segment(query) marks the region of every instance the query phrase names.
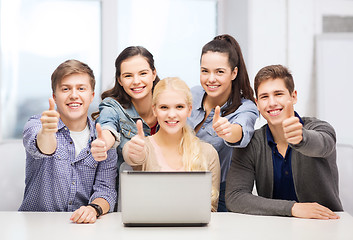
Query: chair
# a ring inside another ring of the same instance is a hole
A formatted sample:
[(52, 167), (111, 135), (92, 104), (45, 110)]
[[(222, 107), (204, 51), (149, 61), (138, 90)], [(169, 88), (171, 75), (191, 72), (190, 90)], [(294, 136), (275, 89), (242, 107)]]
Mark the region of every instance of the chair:
[(0, 170), (0, 190), (1, 194), (0, 201), (0, 211), (17, 211), (23, 199), (24, 190), (25, 186), (25, 163), (26, 157), (24, 148), (22, 144), (22, 140), (12, 140), (0, 144), (1, 167)]
[(339, 174), (339, 185), (340, 197), (343, 207), (344, 211), (348, 213), (353, 216), (353, 179), (353, 145), (343, 144), (337, 144), (337, 162)]

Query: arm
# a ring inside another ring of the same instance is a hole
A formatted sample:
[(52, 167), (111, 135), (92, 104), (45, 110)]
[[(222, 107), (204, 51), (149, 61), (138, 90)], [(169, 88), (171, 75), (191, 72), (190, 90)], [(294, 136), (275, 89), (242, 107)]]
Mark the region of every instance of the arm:
[[(335, 151), (336, 147), (336, 136), (335, 131), (331, 125), (326, 122), (319, 120), (315, 119), (307, 124), (303, 127), (300, 123), (302, 130), (302, 136), (299, 142), (287, 140), (292, 148), (296, 150), (304, 155), (312, 157), (318, 157), (325, 158), (330, 155)], [(286, 118), (287, 123), (291, 120)], [(291, 126), (295, 124), (292, 122)], [(288, 126), (285, 128), (287, 129), (290, 127)]]
[(212, 145), (204, 143), (207, 148), (205, 155), (208, 159), (209, 164), (208, 169), (208, 170), (212, 172), (212, 196), (211, 200), (212, 208), (211, 207), (212, 212), (216, 212), (218, 207), (219, 194), (220, 182), (220, 175), (221, 177), (220, 166), (219, 157), (217, 152)]
[(240, 141), (242, 137), (242, 127), (238, 124), (231, 124), (228, 120), (227, 118), (223, 117), (220, 116), (220, 108), (218, 105), (215, 109), (215, 111), (213, 119), (213, 123), (212, 128), (216, 131), (217, 135), (226, 141), (231, 143), (235, 143)]
[[(77, 223), (96, 223), (94, 222), (98, 219), (97, 212), (94, 207), (93, 207), (89, 205), (87, 206), (81, 206), (78, 210), (74, 211), (70, 218), (71, 221)], [(103, 211), (103, 215), (109, 211), (109, 203), (103, 198), (98, 198), (91, 202), (98, 205), (99, 205)]]
[[(246, 148), (236, 148), (233, 150), (232, 161), (227, 177), (226, 186), (226, 193), (225, 195), (227, 208), (231, 211), (241, 213), (259, 215), (270, 215), (291, 216), (291, 209), (295, 202), (293, 201), (271, 199), (270, 196), (266, 197), (256, 196), (252, 194), (253, 187), (255, 179), (255, 171), (266, 171), (266, 167), (263, 165), (255, 165), (256, 158), (261, 156), (261, 161), (265, 162), (265, 152), (260, 153), (258, 157), (256, 153), (261, 150), (260, 143), (252, 141)], [(264, 172), (263, 175), (266, 176), (270, 173)], [(263, 181), (266, 179), (262, 178), (258, 181)], [(271, 182), (267, 183), (271, 185)]]
[(58, 130), (59, 114), (55, 109), (55, 103), (54, 101), (51, 97), (49, 100), (49, 106), (50, 104), (49, 110), (43, 112), (40, 121), (41, 119), (42, 126), (41, 130), (38, 132), (37, 137), (37, 146), (40, 151), (44, 154), (49, 155), (54, 153), (57, 147), (56, 133)]
[[(93, 193), (91, 197), (89, 202), (96, 204), (100, 206), (104, 214), (108, 213), (113, 211), (115, 206), (117, 195), (116, 188), (115, 190), (117, 171), (117, 155), (115, 149), (110, 149), (108, 152), (108, 156), (106, 160), (99, 162), (96, 173), (95, 182), (93, 186)], [(97, 218), (97, 212), (93, 207), (89, 206), (82, 206), (73, 213), (70, 220), (77, 223), (94, 223)]]
[[(217, 126), (221, 126), (221, 128), (216, 130), (217, 124), (214, 128), (218, 135), (224, 139), (226, 144), (231, 147), (240, 147), (242, 148), (247, 146), (251, 139), (253, 135), (255, 122), (259, 115), (256, 105), (250, 100), (245, 99), (239, 107), (235, 112), (230, 114), (225, 117), (220, 117), (220, 124)], [(226, 128), (221, 130), (222, 126), (221, 122), (223, 122), (223, 127)], [(224, 134), (222, 136), (222, 132), (218, 133), (218, 132), (224, 130)], [(217, 113), (216, 115), (216, 108), (214, 117), (220, 113)]]

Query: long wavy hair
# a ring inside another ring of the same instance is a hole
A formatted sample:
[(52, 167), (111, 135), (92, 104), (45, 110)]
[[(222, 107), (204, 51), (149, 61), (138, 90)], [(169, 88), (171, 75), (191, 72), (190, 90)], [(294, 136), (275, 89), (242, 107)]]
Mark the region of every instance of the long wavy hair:
[[(115, 66), (116, 70), (115, 75), (115, 84), (113, 88), (102, 93), (101, 98), (102, 100), (108, 97), (112, 98), (119, 102), (125, 109), (130, 108), (132, 103), (131, 98), (126, 92), (123, 87), (119, 84), (119, 80), (121, 75), (121, 66), (122, 62), (132, 57), (140, 55), (145, 58), (149, 65), (152, 71), (155, 71), (154, 59), (152, 54), (145, 48), (141, 46), (131, 46), (126, 48), (120, 53), (115, 62)], [(160, 80), (157, 74), (155, 81), (154, 79), (152, 89), (152, 93), (155, 86)], [(95, 119), (99, 116), (99, 112), (92, 113), (92, 118)]]
[(245, 63), (240, 46), (236, 40), (231, 36), (227, 34), (217, 36), (211, 41), (205, 45), (202, 49), (201, 60), (204, 53), (211, 52), (226, 53), (228, 56), (228, 61), (231, 67), (232, 72), (237, 66), (238, 72), (236, 78), (232, 82), (230, 95), (227, 101), (228, 105), (225, 109), (222, 110), (222, 117), (236, 111), (241, 104), (241, 98), (245, 98), (255, 102), (253, 89), (251, 87)]
[[(179, 149), (182, 156), (182, 160), (185, 171), (202, 171), (209, 170), (208, 165), (207, 156), (205, 156), (201, 150), (201, 140), (197, 137), (192, 129), (186, 124), (182, 129), (182, 138), (180, 142)], [(160, 94), (167, 90), (175, 91), (181, 94), (185, 97), (185, 101), (188, 107), (192, 107), (192, 95), (190, 90), (187, 84), (182, 80), (176, 77), (170, 77), (162, 80), (157, 84), (154, 90), (152, 102), (152, 106), (155, 107), (159, 98)], [(218, 198), (218, 192), (216, 189), (212, 189), (212, 199), (213, 201)]]

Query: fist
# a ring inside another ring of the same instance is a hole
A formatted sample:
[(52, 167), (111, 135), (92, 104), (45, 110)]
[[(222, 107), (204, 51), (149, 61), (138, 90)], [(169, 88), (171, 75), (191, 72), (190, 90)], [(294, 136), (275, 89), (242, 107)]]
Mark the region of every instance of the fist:
[(224, 138), (230, 135), (231, 133), (231, 125), (228, 120), (228, 119), (225, 118), (220, 116), (220, 107), (218, 106), (215, 108), (213, 120), (213, 124), (212, 126), (213, 128), (216, 132), (219, 137)]
[(284, 136), (287, 142), (291, 144), (299, 144), (302, 140), (303, 139), (302, 132), (302, 125), (300, 122), (298, 117), (293, 116), (286, 119), (282, 122), (283, 132), (284, 132)]
[(99, 123), (97, 123), (96, 126), (97, 135), (97, 139), (94, 140), (91, 145), (91, 151), (93, 158), (97, 161), (102, 161), (106, 159), (107, 157), (107, 149), (105, 141), (104, 141), (101, 127)]
[(133, 162), (137, 164), (142, 162), (144, 160), (146, 152), (145, 149), (145, 138), (143, 130), (142, 121), (140, 120), (138, 120), (136, 124), (137, 126), (138, 134), (136, 135), (127, 143), (125, 144), (128, 144), (127, 152), (129, 159)]
[(47, 133), (56, 133), (58, 130), (58, 124), (60, 115), (55, 109), (55, 103), (53, 98), (50, 98), (49, 101), (49, 110), (43, 112), (41, 117), (40, 120), (42, 124), (42, 131), (44, 134)]

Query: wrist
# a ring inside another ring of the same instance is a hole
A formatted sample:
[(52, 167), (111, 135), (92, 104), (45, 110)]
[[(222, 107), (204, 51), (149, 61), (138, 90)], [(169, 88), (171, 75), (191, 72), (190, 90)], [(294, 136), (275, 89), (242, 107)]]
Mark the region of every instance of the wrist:
[(98, 204), (91, 203), (87, 205), (91, 207), (96, 211), (96, 216), (97, 218), (101, 216), (103, 214), (103, 210), (102, 209)]

